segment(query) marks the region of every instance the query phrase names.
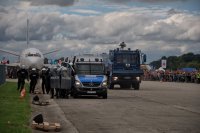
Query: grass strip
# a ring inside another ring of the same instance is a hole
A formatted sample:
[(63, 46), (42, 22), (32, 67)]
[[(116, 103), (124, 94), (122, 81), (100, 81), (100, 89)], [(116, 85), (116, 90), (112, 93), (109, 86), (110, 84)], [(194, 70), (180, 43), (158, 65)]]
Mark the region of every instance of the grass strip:
[(29, 125), (29, 120), (31, 116), (31, 112), (30, 99), (28, 92), (28, 85), (26, 84), (25, 86), (26, 90), (26, 94), (24, 98), (20, 98), (20, 93), (21, 92), (17, 91), (17, 83), (11, 82), (6, 82), (6, 83), (0, 86), (0, 133), (31, 133), (31, 129)]

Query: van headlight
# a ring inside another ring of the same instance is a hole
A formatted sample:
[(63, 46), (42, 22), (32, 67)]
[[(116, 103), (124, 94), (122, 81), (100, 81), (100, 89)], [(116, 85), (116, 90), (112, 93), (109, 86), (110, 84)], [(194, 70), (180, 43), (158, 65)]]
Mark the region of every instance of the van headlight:
[(82, 86), (80, 82), (79, 81), (75, 81), (75, 86), (77, 87), (81, 87)]
[(101, 85), (103, 87), (107, 87), (107, 81), (103, 81)]
[(140, 77), (136, 77), (136, 80), (139, 81), (140, 81)]

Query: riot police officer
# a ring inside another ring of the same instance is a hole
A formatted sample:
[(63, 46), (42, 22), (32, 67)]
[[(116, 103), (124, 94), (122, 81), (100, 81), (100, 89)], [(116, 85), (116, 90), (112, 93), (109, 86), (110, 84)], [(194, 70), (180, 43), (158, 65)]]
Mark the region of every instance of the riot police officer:
[(30, 84), (30, 88), (29, 93), (34, 93), (35, 87), (37, 83), (38, 77), (39, 79), (39, 74), (37, 73), (36, 68), (32, 68), (32, 70), (30, 76), (30, 81), (31, 79)]
[(59, 94), (60, 84), (59, 75), (60, 75), (58, 70), (58, 66), (56, 66), (52, 68), (51, 71), (50, 83), (51, 91), (50, 89), (51, 93), (51, 98), (54, 98), (54, 91), (55, 93), (54, 89), (56, 90), (56, 94), (55, 94), (56, 98), (59, 98)]
[(17, 71), (18, 82), (18, 86), (17, 90), (20, 90), (20, 93), (24, 87), (25, 81), (26, 78), (29, 82), (28, 76), (28, 72), (25, 68), (25, 65), (22, 65), (20, 70)]
[(50, 90), (50, 78), (51, 76), (50, 67), (46, 70), (45, 75), (45, 83), (46, 93), (49, 94)]
[[(45, 77), (46, 69), (44, 68), (43, 67), (41, 72), (42, 84), (42, 88), (43, 94), (45, 94), (45, 90), (46, 86), (45, 87), (46, 75)], [(47, 91), (46, 90), (46, 92), (47, 92)]]
[(70, 79), (71, 73), (72, 72), (65, 67), (61, 67), (60, 72), (60, 97), (64, 98), (68, 98), (70, 92), (71, 86), (71, 82), (70, 84), (71, 81), (71, 77)]

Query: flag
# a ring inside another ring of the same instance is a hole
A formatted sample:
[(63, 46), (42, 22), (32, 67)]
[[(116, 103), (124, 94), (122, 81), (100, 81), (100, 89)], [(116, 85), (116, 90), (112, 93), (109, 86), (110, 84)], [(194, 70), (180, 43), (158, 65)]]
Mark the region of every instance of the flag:
[(162, 68), (166, 68), (166, 65), (167, 61), (165, 60), (161, 60), (161, 66)]

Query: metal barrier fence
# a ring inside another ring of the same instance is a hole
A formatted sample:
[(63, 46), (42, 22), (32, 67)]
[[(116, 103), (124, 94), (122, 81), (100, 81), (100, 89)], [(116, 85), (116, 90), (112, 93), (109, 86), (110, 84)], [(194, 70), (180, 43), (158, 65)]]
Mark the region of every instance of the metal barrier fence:
[(6, 79), (6, 66), (1, 64), (0, 65), (0, 85), (4, 83), (5, 83)]

